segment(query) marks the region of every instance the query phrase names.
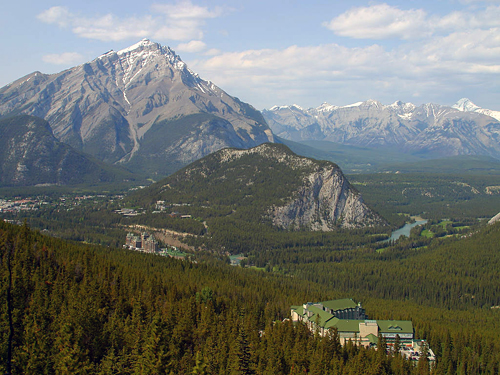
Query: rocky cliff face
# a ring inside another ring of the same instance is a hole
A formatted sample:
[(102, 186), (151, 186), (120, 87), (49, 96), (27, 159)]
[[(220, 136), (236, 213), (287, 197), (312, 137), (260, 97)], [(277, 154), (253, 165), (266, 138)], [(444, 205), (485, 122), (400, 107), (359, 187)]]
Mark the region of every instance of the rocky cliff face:
[(356, 228), (366, 226), (380, 225), (384, 223), (382, 219), (365, 205), (360, 194), (352, 188), (339, 168), (321, 168), (306, 176), (301, 187), (294, 195), (290, 202), (282, 206), (273, 206), (269, 212), (274, 225), (288, 229), (308, 228), (315, 231), (329, 231), (339, 228)]
[(265, 142), (273, 142), (274, 138), (261, 114), (252, 107), (229, 95), (212, 83), (201, 79), (169, 48), (144, 40), (119, 52), (111, 51), (100, 56), (88, 63), (51, 75), (35, 72), (0, 89), (0, 114), (23, 113), (47, 119), (57, 139), (107, 162), (127, 164), (137, 158), (136, 165), (142, 165), (145, 159), (163, 166), (172, 163), (182, 165), (223, 147), (252, 147)]
[(396, 102), (390, 105), (385, 105), (373, 100), (342, 107), (325, 104), (317, 108), (303, 109), (296, 105), (279, 107), (276, 106), (262, 113), (277, 136), (294, 141), (317, 140), (324, 140), (348, 145), (386, 149), (407, 153), (432, 156), (485, 155), (500, 157), (500, 122), (493, 117), (494, 113), (470, 109), (471, 106), (458, 105), (454, 108), (432, 104), (425, 104), (418, 107), (410, 103)]

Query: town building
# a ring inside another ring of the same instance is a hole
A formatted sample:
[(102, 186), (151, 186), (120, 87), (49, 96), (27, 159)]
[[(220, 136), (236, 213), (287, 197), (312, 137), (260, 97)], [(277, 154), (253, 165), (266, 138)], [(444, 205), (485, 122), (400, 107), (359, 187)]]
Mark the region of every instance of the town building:
[(140, 236), (129, 232), (126, 237), (125, 247), (132, 249), (139, 249), (142, 247), (142, 243), (141, 238)]
[(153, 236), (146, 232), (143, 232), (140, 236), (133, 233), (127, 233), (126, 239), (124, 247), (130, 249), (137, 250), (149, 253), (154, 253), (159, 251), (159, 243), (155, 240)]

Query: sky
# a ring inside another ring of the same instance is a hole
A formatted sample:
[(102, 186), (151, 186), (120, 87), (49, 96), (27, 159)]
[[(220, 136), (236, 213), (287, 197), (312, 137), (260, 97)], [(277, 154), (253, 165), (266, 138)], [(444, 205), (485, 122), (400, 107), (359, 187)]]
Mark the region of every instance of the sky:
[(261, 110), (277, 105), (296, 104), (305, 108), (316, 107), (325, 102), (339, 106), (372, 99), (388, 104), (399, 100), (416, 104), (431, 103), (451, 105), (465, 96), (481, 107), (500, 111), (500, 0), (422, 0), (390, 1), (352, 0), (348, 1), (300, 0), (184, 0), (178, 1), (96, 0), (76, 1), (18, 0), (3, 3), (0, 15), (0, 87), (34, 71), (51, 74), (89, 61), (110, 50), (118, 51), (146, 38), (172, 48), (193, 71), (235, 96)]

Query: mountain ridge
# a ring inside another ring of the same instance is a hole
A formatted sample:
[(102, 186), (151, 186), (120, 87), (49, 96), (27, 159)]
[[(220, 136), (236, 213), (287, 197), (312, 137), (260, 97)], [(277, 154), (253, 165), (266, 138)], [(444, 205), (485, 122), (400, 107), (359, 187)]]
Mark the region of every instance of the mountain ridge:
[(264, 110), (263, 114), (274, 133), (279, 137), (294, 141), (323, 140), (347, 145), (395, 150), (409, 154), (421, 155), (429, 158), (459, 155), (487, 155), (500, 158), (500, 122), (489, 115), (494, 115), (493, 111), (486, 112), (470, 105), (461, 109), (430, 103), (419, 106), (399, 101), (389, 105), (384, 105), (372, 99), (341, 107), (324, 103), (318, 107), (305, 110), (298, 106), (275, 106), (268, 110)]
[(78, 151), (74, 150), (70, 146), (56, 140), (51, 131), (49, 124), (44, 120), (36, 117), (25, 115), (21, 115), (0, 119), (0, 132), (2, 136), (0, 140), (0, 186), (60, 185), (91, 184), (117, 182), (121, 180), (135, 178), (132, 173), (115, 166), (110, 166)]

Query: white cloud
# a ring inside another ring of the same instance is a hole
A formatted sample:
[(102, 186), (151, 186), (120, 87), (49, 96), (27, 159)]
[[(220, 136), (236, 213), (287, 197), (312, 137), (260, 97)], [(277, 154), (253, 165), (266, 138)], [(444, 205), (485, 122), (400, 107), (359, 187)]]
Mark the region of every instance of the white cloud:
[[(490, 87), (492, 92), (497, 92), (500, 85), (500, 6), (496, 4), (474, 4), (444, 15), (430, 14), (421, 9), (406, 10), (385, 4), (354, 8), (323, 24), (338, 35), (354, 38), (377, 39), (400, 38), (399, 42), (385, 45), (381, 42), (364, 47), (349, 47), (336, 44), (309, 46), (291, 46), (279, 49), (259, 49), (231, 52), (209, 49), (203, 41), (205, 22), (223, 14), (222, 9), (193, 5), (189, 0), (171, 5), (159, 4), (152, 6), (149, 14), (126, 18), (110, 14), (94, 17), (80, 16), (63, 7), (53, 7), (38, 15), (40, 21), (70, 29), (81, 37), (103, 40), (117, 40), (149, 38), (160, 41), (167, 40), (178, 41), (176, 51), (198, 53), (197, 59), (187, 64), (204, 78), (215, 82), (230, 93), (260, 108), (274, 104), (289, 104), (295, 102), (303, 106), (316, 105), (333, 97), (337, 98), (332, 104), (346, 104), (369, 98), (374, 98), (389, 103), (399, 99), (404, 101), (419, 97), (427, 101), (443, 102), (442, 98), (450, 94), (454, 96), (479, 87)], [(53, 55), (52, 61), (63, 61), (63, 55)]]
[(206, 44), (203, 42), (198, 40), (194, 40), (187, 43), (183, 43), (179, 44), (176, 48), (176, 51), (181, 52), (186, 52), (193, 53), (200, 52), (206, 49)]
[(361, 39), (377, 39), (396, 38), (407, 39), (420, 38), (429, 33), (425, 29), (427, 16), (426, 12), (420, 9), (403, 10), (386, 4), (379, 4), (368, 7), (362, 7), (354, 8), (336, 17), (329, 22), (325, 22), (323, 25), (334, 32), (338, 35)]
[(500, 3), (500, 0), (459, 0), (459, 2), (463, 4), (480, 3)]
[(152, 9), (158, 12), (163, 13), (169, 18), (172, 19), (184, 20), (187, 19), (197, 19), (201, 20), (209, 18), (214, 18), (218, 17), (223, 14), (222, 8), (218, 7), (211, 11), (207, 8), (198, 6), (191, 3), (191, 1), (187, 0), (185, 1), (181, 1), (174, 5), (168, 4), (153, 4)]
[(500, 6), (491, 5), (481, 10), (455, 11), (443, 16), (429, 15), (422, 9), (403, 10), (387, 4), (379, 4), (374, 6), (353, 8), (322, 25), (331, 30), (337, 35), (359, 39), (373, 39), (378, 40), (395, 38), (405, 40), (424, 39), (436, 35), (444, 35), (449, 32), (500, 27)]
[(222, 51), (218, 49), (213, 48), (211, 49), (210, 49), (204, 53), (204, 55), (209, 56), (213, 56), (218, 55), (222, 53)]
[(304, 106), (315, 106), (332, 97), (338, 98), (333, 104), (341, 105), (372, 98), (388, 103), (398, 100), (411, 100), (417, 96), (430, 101), (443, 102), (443, 97), (474, 88), (481, 84), (497, 87), (500, 83), (500, 38), (496, 29), (460, 32), (441, 37), (404, 45), (391, 49), (376, 44), (360, 48), (351, 48), (335, 44), (305, 47), (293, 46), (283, 49), (263, 49), (226, 53), (189, 63), (190, 67), (204, 78), (215, 82), (230, 93), (261, 108), (275, 104), (289, 104), (295, 102)]
[(59, 65), (71, 65), (80, 62), (84, 59), (84, 56), (78, 53), (74, 52), (64, 52), (66, 53), (58, 54), (49, 54), (42, 57), (42, 60), (47, 63)]
[(72, 25), (72, 31), (79, 36), (84, 38), (93, 39), (104, 41), (117, 41), (131, 39), (140, 39), (151, 36), (151, 29), (155, 22), (151, 16), (147, 16), (140, 18), (134, 18), (120, 19), (110, 14), (94, 19), (87, 19), (81, 18), (75, 19)]
[(438, 17), (434, 17), (430, 20), (436, 29), (460, 31), (468, 29), (486, 29), (494, 27), (500, 27), (500, 6), (488, 6), (485, 10), (473, 12), (469, 11), (468, 12), (458, 11), (453, 12), (440, 18)]
[(203, 38), (203, 28), (206, 19), (218, 17), (223, 13), (221, 8), (210, 9), (192, 4), (190, 1), (182, 1), (172, 5), (156, 4), (151, 7), (152, 13), (142, 16), (128, 17), (124, 18), (111, 14), (100, 16), (90, 17), (77, 15), (71, 12), (65, 7), (56, 6), (48, 9), (36, 16), (42, 22), (56, 25), (62, 28), (71, 28), (72, 32), (81, 37), (106, 41), (117, 41), (149, 37), (156, 40), (166, 40), (185, 41)]
[(73, 16), (66, 7), (55, 6), (48, 9), (37, 15), (37, 18), (41, 21), (45, 23), (51, 24), (55, 24), (61, 27), (65, 27), (69, 25)]

